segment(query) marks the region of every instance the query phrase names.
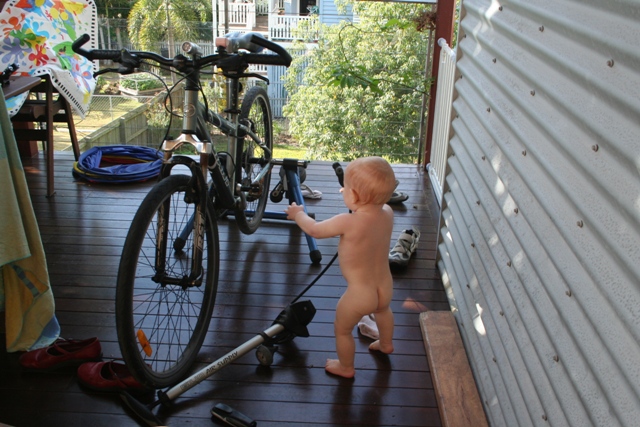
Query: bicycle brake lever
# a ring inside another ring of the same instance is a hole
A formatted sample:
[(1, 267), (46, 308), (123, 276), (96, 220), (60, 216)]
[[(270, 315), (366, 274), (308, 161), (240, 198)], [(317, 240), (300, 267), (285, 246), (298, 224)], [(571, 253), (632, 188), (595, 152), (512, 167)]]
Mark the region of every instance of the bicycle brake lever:
[(241, 77), (252, 77), (257, 78), (264, 81), (268, 84), (269, 84), (269, 79), (259, 74), (251, 73), (244, 74), (244, 73), (239, 76)]
[(95, 72), (93, 73), (93, 77), (95, 78), (100, 75), (112, 72), (116, 72), (119, 70), (115, 68), (107, 68)]
[(117, 73), (124, 75), (133, 73), (134, 71), (135, 70), (129, 67), (119, 67), (117, 68), (108, 68), (100, 70), (94, 73), (93, 74), (94, 79), (95, 78), (100, 75), (112, 72)]

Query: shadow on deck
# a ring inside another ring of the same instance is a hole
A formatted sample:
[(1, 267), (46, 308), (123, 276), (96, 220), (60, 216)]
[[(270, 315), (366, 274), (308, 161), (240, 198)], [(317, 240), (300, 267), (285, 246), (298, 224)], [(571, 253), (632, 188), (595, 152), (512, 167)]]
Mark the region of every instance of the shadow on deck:
[[(435, 262), (439, 211), (427, 176), (414, 165), (393, 165), (402, 190), (411, 196), (404, 204), (394, 206), (395, 218), (393, 245), (401, 230), (416, 225), (422, 234), (418, 249), (407, 270), (394, 273), (395, 353), (389, 356), (368, 352), (369, 339), (356, 334), (356, 378), (352, 381), (329, 376), (323, 369), (326, 358), (335, 356), (332, 322), (336, 303), (346, 287), (338, 266), (334, 264), (306, 295), (316, 305), (317, 313), (309, 328), (311, 336), (280, 346), (271, 368), (260, 367), (253, 355), (243, 357), (178, 398), (172, 408), (160, 410), (160, 416), (168, 426), (212, 425), (210, 410), (217, 401), (229, 404), (255, 419), (259, 426), (303, 425), (308, 426), (366, 425), (371, 426), (440, 426), (441, 423), (419, 323), (419, 312), (450, 309)], [(23, 161), (45, 251), (62, 337), (79, 339), (98, 336), (102, 344), (105, 359), (120, 358), (114, 315), (115, 281), (121, 249), (133, 214), (152, 183), (104, 186), (75, 182), (71, 175), (72, 153), (56, 152), (56, 196), (45, 199), (46, 184), (43, 154)], [(311, 264), (305, 236), (290, 222), (267, 220), (254, 235), (241, 235), (232, 220), (222, 220), (219, 226), (221, 245), (220, 287), (209, 335), (199, 355), (199, 366), (211, 362), (269, 326), (283, 308), (312, 281), (337, 250), (338, 238), (317, 241), (324, 258), (320, 266)], [(19, 427), (42, 426), (137, 426), (116, 395), (92, 393), (78, 386), (74, 369), (48, 374), (22, 373), (17, 361), (18, 354), (0, 351), (0, 422)], [(330, 162), (312, 162), (308, 167), (306, 184), (324, 194), (320, 200), (307, 200), (307, 208), (321, 220), (345, 210)], [(268, 210), (283, 211), (283, 203), (268, 206)]]

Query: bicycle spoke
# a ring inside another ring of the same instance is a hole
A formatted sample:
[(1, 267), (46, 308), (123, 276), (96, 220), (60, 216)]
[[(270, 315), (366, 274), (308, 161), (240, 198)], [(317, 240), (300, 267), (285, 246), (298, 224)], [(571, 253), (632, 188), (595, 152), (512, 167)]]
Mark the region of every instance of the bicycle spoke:
[[(120, 345), (125, 361), (139, 380), (153, 387), (166, 387), (182, 379), (194, 361), (208, 328), (217, 290), (218, 254), (217, 230), (213, 209), (207, 211), (205, 226), (205, 242), (201, 264), (203, 279), (199, 285), (188, 284), (193, 262), (193, 231), (187, 233), (184, 249), (177, 251), (173, 250), (173, 241), (183, 232), (198, 204), (185, 202), (185, 190), (190, 183), (189, 176), (169, 176), (152, 190), (143, 202), (132, 224), (123, 252), (118, 278), (116, 302), (117, 322)], [(158, 233), (160, 224), (164, 224), (166, 233)], [(166, 254), (159, 264), (156, 258), (157, 254)], [(158, 242), (158, 235), (167, 238)], [(157, 266), (162, 266), (163, 271), (157, 271)], [(167, 247), (158, 250), (161, 243)]]

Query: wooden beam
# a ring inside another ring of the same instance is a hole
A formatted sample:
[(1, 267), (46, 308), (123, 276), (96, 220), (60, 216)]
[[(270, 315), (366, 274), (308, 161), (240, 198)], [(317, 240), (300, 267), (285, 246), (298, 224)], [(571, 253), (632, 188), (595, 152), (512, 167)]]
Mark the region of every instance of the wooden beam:
[(420, 323), (429, 364), (443, 427), (487, 427), (488, 423), (455, 319), (451, 311), (429, 311), (420, 314)]

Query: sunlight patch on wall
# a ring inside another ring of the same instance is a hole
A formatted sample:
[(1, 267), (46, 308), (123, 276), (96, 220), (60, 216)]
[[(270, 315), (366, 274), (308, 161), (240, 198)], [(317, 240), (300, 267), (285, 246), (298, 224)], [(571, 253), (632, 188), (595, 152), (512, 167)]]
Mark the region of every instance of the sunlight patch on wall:
[(486, 331), (483, 323), (481, 317), (483, 310), (481, 306), (477, 303), (476, 302), (477, 315), (474, 317), (473, 321), (474, 327), (479, 334), (483, 336), (487, 335), (486, 334)]

